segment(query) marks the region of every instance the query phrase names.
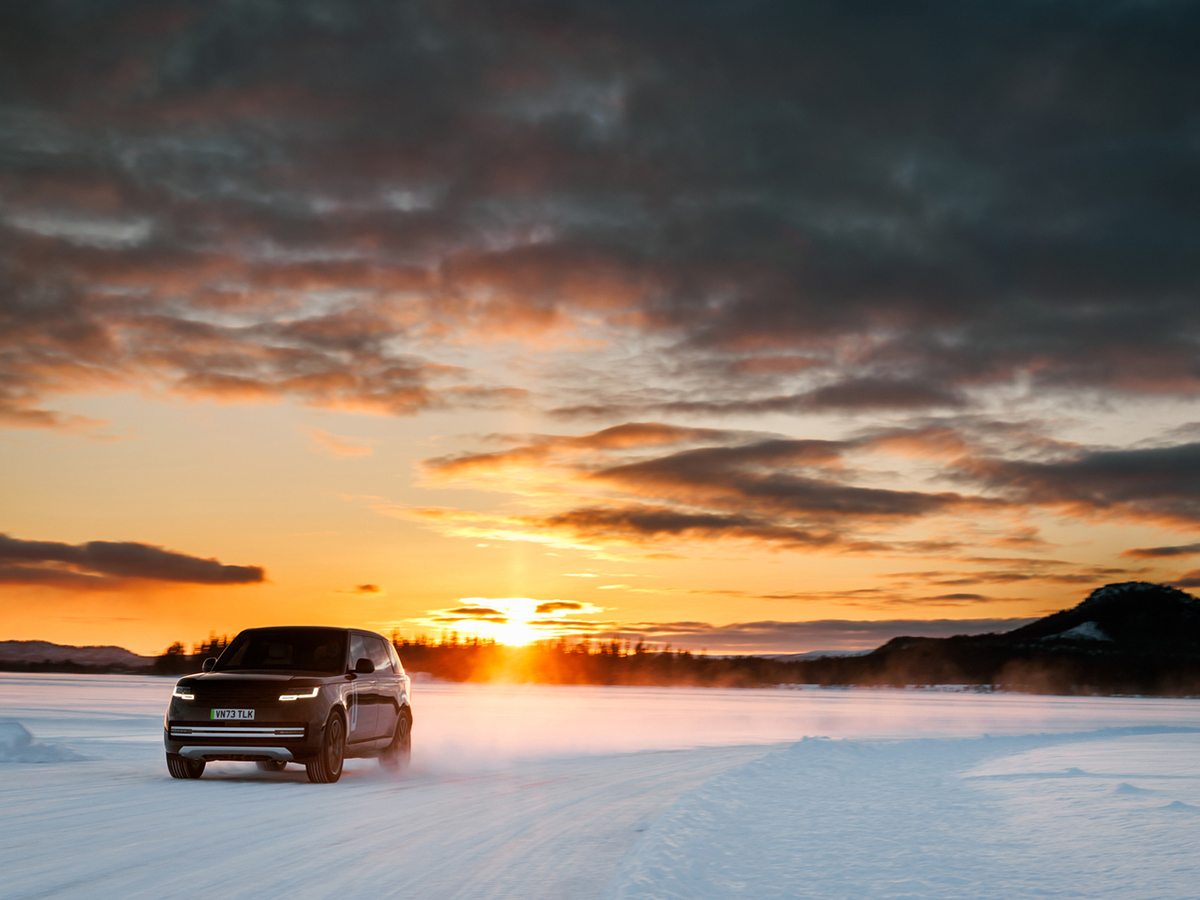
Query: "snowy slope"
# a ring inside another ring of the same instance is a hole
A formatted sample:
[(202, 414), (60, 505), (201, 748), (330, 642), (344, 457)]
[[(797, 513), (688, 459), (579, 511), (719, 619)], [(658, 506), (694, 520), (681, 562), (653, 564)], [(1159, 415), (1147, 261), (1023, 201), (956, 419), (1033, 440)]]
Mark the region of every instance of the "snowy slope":
[[(157, 678), (0, 675), (0, 716), (20, 722), (52, 762), (0, 762), (0, 892), (6, 900), (33, 898), (311, 897), (512, 898), (820, 897), (827, 898), (1194, 897), (1200, 846), (1200, 733), (1169, 731), (1176, 726), (1200, 727), (1200, 704), (1194, 701), (939, 694), (903, 691), (740, 691), (463, 685), (420, 685), (413, 770), (399, 779), (385, 776), (372, 761), (353, 761), (337, 786), (308, 786), (299, 768), (265, 775), (246, 763), (215, 764), (195, 783), (170, 780), (162, 763), (161, 716), (173, 680)], [(1142, 733), (1097, 729), (1138, 726)], [(839, 740), (799, 740), (819, 733)]]

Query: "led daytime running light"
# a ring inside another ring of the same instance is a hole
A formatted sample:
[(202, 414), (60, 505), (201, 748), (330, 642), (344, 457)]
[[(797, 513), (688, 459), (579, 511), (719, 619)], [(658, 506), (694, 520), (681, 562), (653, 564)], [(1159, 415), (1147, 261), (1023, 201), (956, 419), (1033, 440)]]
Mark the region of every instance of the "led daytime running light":
[(195, 699), (194, 690), (191, 686), (177, 685), (173, 692), (173, 697), (190, 701)]
[(300, 699), (308, 699), (315, 698), (319, 691), (319, 686), (315, 687), (302, 689), (296, 692), (281, 695), (279, 698), (282, 701), (290, 701)]

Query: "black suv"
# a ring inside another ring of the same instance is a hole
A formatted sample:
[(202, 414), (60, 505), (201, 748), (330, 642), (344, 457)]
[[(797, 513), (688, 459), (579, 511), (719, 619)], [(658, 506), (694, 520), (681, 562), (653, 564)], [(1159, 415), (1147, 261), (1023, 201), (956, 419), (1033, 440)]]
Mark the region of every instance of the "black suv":
[(274, 627), (242, 630), (218, 658), (205, 660), (203, 673), (183, 678), (176, 685), (163, 725), (168, 770), (173, 778), (199, 778), (209, 760), (252, 760), (264, 771), (280, 771), (290, 762), (304, 763), (310, 782), (329, 783), (338, 781), (345, 758), (376, 756), (385, 767), (398, 768), (408, 761), (411, 748), (411, 684), (391, 643), (376, 633), (352, 629), (316, 627)]

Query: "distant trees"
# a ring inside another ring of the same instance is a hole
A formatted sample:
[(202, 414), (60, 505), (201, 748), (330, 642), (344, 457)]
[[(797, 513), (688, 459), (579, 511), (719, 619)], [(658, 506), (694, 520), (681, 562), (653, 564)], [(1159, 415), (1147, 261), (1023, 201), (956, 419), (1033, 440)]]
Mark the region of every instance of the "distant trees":
[(802, 671), (793, 663), (761, 657), (712, 657), (664, 647), (654, 649), (641, 640), (635, 644), (617, 639), (606, 641), (560, 639), (515, 647), (475, 638), (462, 641), (455, 633), (434, 642), (425, 637), (403, 638), (393, 631), (392, 639), (406, 669), (453, 681), (496, 681), (526, 683), (626, 685), (680, 685), (741, 687), (798, 682)]
[(226, 634), (219, 637), (211, 631), (208, 640), (194, 643), (190, 655), (181, 641), (173, 642), (156, 660), (152, 668), (153, 674), (176, 675), (187, 674), (201, 671), (204, 659), (219, 656), (231, 639)]

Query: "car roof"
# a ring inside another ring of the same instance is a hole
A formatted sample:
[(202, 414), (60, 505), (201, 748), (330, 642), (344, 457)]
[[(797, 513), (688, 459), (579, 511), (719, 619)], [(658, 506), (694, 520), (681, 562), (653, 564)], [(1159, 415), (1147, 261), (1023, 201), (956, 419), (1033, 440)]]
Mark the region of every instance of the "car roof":
[(243, 629), (243, 632), (274, 630), (317, 631), (338, 631), (346, 633), (356, 633), (378, 637), (386, 641), (388, 640), (384, 635), (366, 629), (337, 626), (288, 625), (271, 625), (269, 626), (260, 626)]

